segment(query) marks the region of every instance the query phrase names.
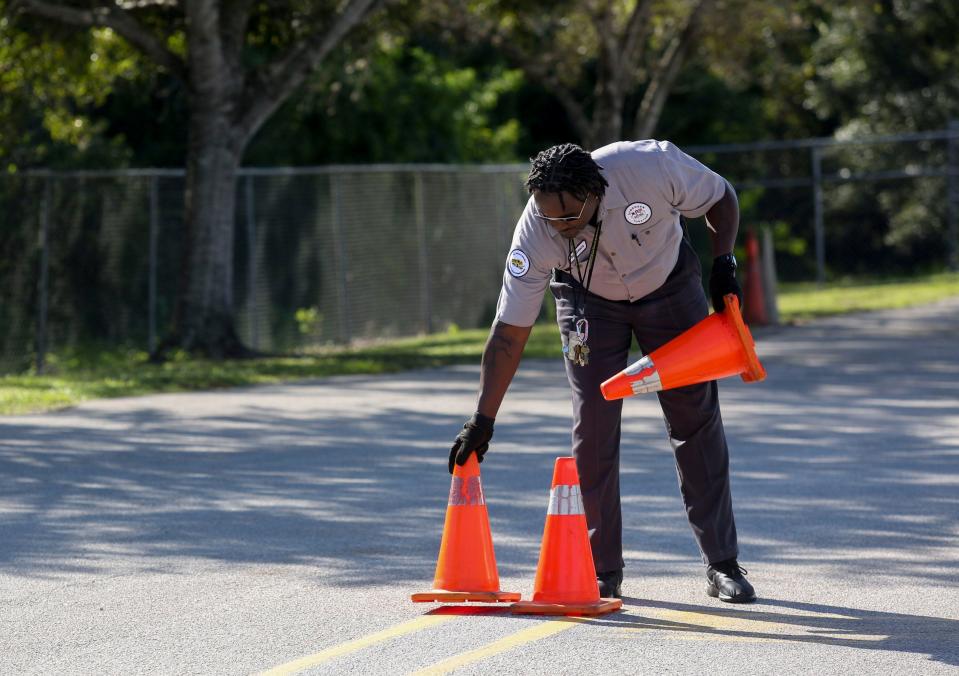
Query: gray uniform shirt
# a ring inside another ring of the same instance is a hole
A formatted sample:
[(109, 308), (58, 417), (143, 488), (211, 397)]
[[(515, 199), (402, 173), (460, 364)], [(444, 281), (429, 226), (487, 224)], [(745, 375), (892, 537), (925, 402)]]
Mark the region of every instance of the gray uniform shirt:
[[(676, 263), (682, 238), (681, 214), (693, 218), (702, 216), (724, 195), (726, 182), (717, 174), (669, 142), (648, 140), (612, 143), (591, 153), (609, 184), (596, 214), (602, 226), (589, 291), (609, 300), (637, 300), (661, 286)], [(533, 215), (531, 197), (515, 229), (494, 320), (517, 326), (533, 326), (554, 268), (568, 270), (578, 278), (576, 260), (583, 275), (595, 232), (589, 225), (575, 238), (573, 259), (570, 254), (569, 243), (550, 224)]]

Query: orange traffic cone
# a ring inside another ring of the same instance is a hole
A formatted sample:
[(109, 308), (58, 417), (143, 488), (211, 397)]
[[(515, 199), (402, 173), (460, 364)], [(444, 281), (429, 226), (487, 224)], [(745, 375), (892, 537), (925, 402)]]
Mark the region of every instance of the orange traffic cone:
[(473, 453), (462, 467), (455, 464), (438, 560), (432, 590), (428, 592), (411, 594), (413, 602), (457, 602), (470, 601), (491, 603), (518, 601), (521, 597), (520, 593), (499, 591), (499, 580), (485, 500), (481, 486), (479, 465)]
[(623, 605), (621, 599), (600, 599), (575, 461), (571, 456), (556, 459), (548, 509), (532, 600), (515, 603), (510, 607), (513, 613), (557, 615), (598, 615), (617, 610)]
[(605, 399), (614, 400), (641, 393), (670, 389), (739, 374), (746, 383), (765, 379), (766, 373), (756, 354), (753, 339), (740, 314), (738, 299), (735, 294), (727, 294), (724, 311), (712, 314), (669, 342), (602, 383), (601, 390)]
[(745, 240), (746, 258), (746, 269), (744, 283), (744, 302), (743, 315), (746, 322), (751, 325), (765, 325), (769, 323), (766, 307), (766, 300), (763, 282), (763, 275), (759, 243), (754, 231), (750, 229), (746, 234)]

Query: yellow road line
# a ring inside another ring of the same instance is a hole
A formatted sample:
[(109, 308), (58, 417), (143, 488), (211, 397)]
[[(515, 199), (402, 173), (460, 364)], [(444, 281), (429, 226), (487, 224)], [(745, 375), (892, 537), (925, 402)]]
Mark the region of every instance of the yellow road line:
[(772, 614), (761, 612), (702, 612), (682, 610), (661, 609), (646, 611), (648, 615), (644, 620), (649, 624), (622, 627), (619, 631), (625, 633), (647, 631), (663, 631), (671, 633), (671, 638), (687, 641), (771, 642), (780, 641), (805, 641), (822, 642), (833, 641), (840, 645), (845, 641), (882, 641), (889, 637), (883, 635), (847, 634), (844, 629), (830, 628), (828, 621), (821, 624), (809, 621), (822, 617), (846, 619), (846, 616), (809, 613), (798, 615), (776, 615), (777, 621), (771, 620)]
[(455, 619), (456, 615), (441, 615), (425, 615), (415, 619), (375, 633), (344, 643), (332, 647), (317, 653), (286, 663), (264, 672), (262, 676), (286, 676), (317, 665), (329, 660), (349, 654), (380, 642), (408, 634)]
[(560, 620), (546, 621), (502, 638), (484, 646), (452, 657), (437, 663), (420, 671), (414, 672), (413, 676), (434, 676), (448, 673), (460, 667), (512, 649), (520, 646), (572, 628), (585, 620), (581, 618), (570, 617)]

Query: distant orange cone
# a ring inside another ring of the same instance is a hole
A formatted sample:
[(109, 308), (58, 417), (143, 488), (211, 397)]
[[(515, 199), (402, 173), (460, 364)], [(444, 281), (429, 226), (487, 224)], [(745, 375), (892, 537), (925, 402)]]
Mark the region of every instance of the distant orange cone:
[(413, 602), (459, 602), (468, 601), (492, 603), (518, 601), (521, 597), (520, 593), (499, 591), (499, 580), (485, 500), (482, 489), (479, 466), (475, 454), (471, 454), (464, 466), (454, 465), (454, 469), (440, 550), (432, 590), (428, 592), (411, 594)]
[(746, 234), (745, 240), (746, 258), (746, 267), (744, 283), (744, 302), (743, 315), (745, 322), (750, 325), (759, 326), (769, 324), (769, 319), (767, 312), (763, 280), (763, 274), (759, 243), (754, 231), (750, 229)]
[(533, 597), (531, 601), (521, 601), (511, 606), (511, 612), (523, 614), (568, 615), (598, 615), (618, 610), (622, 605), (621, 599), (600, 599), (575, 461), (573, 457), (563, 457), (556, 460)]
[(739, 374), (745, 382), (764, 380), (766, 373), (756, 354), (753, 339), (740, 314), (738, 299), (734, 293), (725, 297), (725, 310), (714, 313), (669, 342), (602, 383), (601, 390), (605, 399), (614, 400), (641, 393), (665, 390)]

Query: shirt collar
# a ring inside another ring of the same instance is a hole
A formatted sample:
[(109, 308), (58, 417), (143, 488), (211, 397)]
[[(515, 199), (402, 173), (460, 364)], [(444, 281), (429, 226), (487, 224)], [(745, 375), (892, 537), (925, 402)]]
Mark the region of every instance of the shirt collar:
[(625, 207), (627, 204), (627, 200), (623, 194), (619, 186), (615, 181), (605, 170), (601, 170), (601, 173), (606, 179), (608, 183), (603, 200), (600, 207), (608, 212), (614, 209)]

